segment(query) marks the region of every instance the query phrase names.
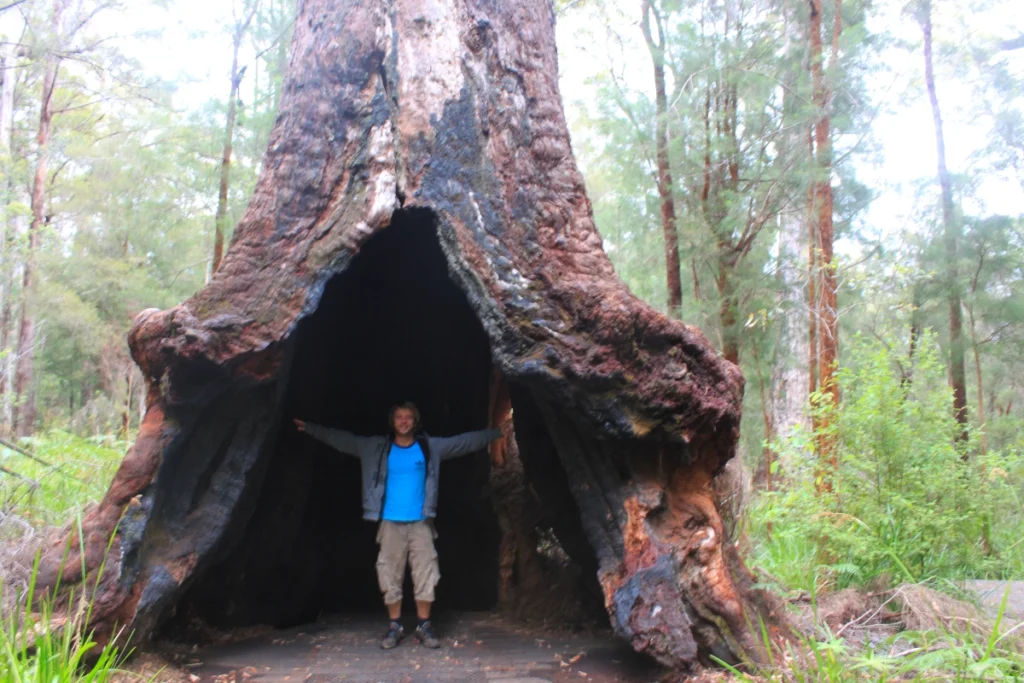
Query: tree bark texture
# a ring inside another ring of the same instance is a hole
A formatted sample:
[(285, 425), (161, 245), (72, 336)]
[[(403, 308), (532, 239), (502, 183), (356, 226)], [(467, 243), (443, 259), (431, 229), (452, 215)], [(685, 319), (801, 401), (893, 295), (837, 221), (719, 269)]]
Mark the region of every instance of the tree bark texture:
[[(553, 7), (545, 0), (510, 3), (399, 0), (355, 2), (305, 0), (299, 12), (282, 103), (254, 195), (219, 269), (207, 286), (179, 307), (141, 312), (128, 336), (131, 350), (147, 381), (146, 412), (139, 434), (102, 502), (84, 520), (84, 545), (76, 537), (62, 566), (63, 544), (44, 557), (42, 584), (80, 581), (82, 561), (91, 572), (108, 560), (94, 611), (96, 626), (107, 634), (119, 623), (140, 638), (151, 636), (188, 591), (196, 589), (260, 514), (252, 489), (278, 484), (267, 468), (299, 461), (299, 453), (276, 446), (289, 438), (284, 396), (308, 393), (288, 379), (307, 360), (295, 345), (328, 296), (389, 233), (407, 216), (430, 216), (450, 281), (461, 290), (488, 346), (485, 359), (506, 382), (513, 414), (515, 445), (538, 500), (567, 510), (550, 515), (570, 555), (592, 557), (591, 573), (616, 634), (663, 663), (683, 670), (714, 655), (731, 662), (764, 657), (758, 625), (763, 619), (774, 637), (784, 629), (725, 536), (713, 491), (714, 477), (736, 452), (743, 381), (735, 365), (721, 360), (700, 332), (651, 309), (626, 291), (605, 254), (573, 155), (558, 91)], [(517, 563), (531, 582), (529, 525), (514, 523), (530, 514), (527, 505), (510, 504), (500, 511), (512, 533), (492, 582)], [(357, 291), (351, 301), (374, 310), (374, 291)], [(544, 488), (560, 476), (566, 495), (552, 495)], [(421, 239), (423, 228), (413, 220), (408, 239)], [(491, 454), (495, 466), (513, 461), (505, 453)], [(373, 332), (359, 329), (345, 338), (357, 341)], [(309, 382), (331, 381), (311, 369)], [(572, 547), (574, 527), (585, 548)], [(345, 377), (330, 392), (345, 392)]]
[[(817, 242), (818, 277), (817, 298), (817, 381), (821, 392), (830, 399), (833, 406), (838, 404), (839, 392), (835, 377), (838, 347), (837, 282), (833, 248), (834, 238), (833, 217), (834, 203), (831, 182), (832, 165), (831, 120), (830, 114), (831, 100), (830, 90), (825, 81), (822, 33), (822, 0), (811, 0), (809, 37), (813, 100), (817, 113), (813, 126), (814, 172), (811, 191), (811, 222)], [(837, 466), (834, 437), (826, 430), (819, 433), (817, 440), (817, 450), (823, 474), (823, 487), (830, 488), (828, 476)], [(837, 58), (841, 6), (837, 0), (833, 40), (833, 63)]]
[[(641, 25), (644, 38), (652, 59), (655, 89), (657, 188), (661, 202), (661, 214), (665, 253), (667, 292), (667, 310), (670, 317), (681, 318), (682, 295), (680, 258), (673, 183), (668, 148), (668, 110), (665, 75), (665, 39), (662, 20), (655, 2), (643, 0)], [(651, 29), (651, 18), (652, 14), (658, 36), (656, 41)]]
[[(933, 62), (931, 0), (921, 0), (918, 15), (924, 39), (925, 80), (932, 112), (936, 138), (937, 170), (941, 193), (941, 203), (946, 259), (946, 274), (948, 291), (950, 366), (950, 380), (953, 391), (954, 414), (958, 422), (965, 427), (968, 420), (965, 360), (965, 345), (963, 335), (963, 319), (958, 268), (960, 232), (960, 224), (955, 214), (951, 177), (946, 164), (943, 125), (934, 77)], [(961, 436), (966, 439), (966, 429)]]

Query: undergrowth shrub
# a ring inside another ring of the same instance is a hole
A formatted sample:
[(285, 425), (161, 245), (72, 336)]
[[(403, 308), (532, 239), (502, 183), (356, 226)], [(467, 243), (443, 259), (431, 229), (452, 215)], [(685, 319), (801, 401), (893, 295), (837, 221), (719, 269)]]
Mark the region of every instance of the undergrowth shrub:
[(9, 447), (0, 445), (0, 465), (17, 474), (0, 477), (0, 510), (5, 516), (13, 515), (35, 528), (64, 524), (89, 504), (98, 501), (104, 494), (127, 448), (128, 443), (109, 437), (84, 438), (59, 430), (50, 431), (19, 441), (21, 448), (40, 459), (35, 460)]
[(789, 587), (812, 591), (856, 585), (886, 585), (942, 578), (1019, 578), (1024, 572), (1024, 545), (1021, 541), (1024, 458), (1017, 451), (979, 453), (974, 433), (958, 441), (961, 428), (953, 416), (951, 395), (935, 339), (924, 336), (910, 368), (905, 353), (899, 356), (880, 342), (856, 339), (843, 355), (851, 361), (837, 373), (842, 398), (839, 407), (824, 403), (819, 415), (836, 439), (838, 464), (834, 472), (822, 472), (814, 449), (816, 434), (805, 429), (776, 444), (779, 489), (761, 493), (748, 512), (748, 529), (754, 543), (755, 563)]
[[(37, 552), (27, 580), (22, 586), (0, 582), (0, 683), (106, 683), (122, 672), (120, 667), (130, 653), (117, 644), (119, 632), (103, 642), (97, 640), (91, 627), (91, 620), (105, 564), (92, 574), (87, 573), (84, 556), (80, 556), (82, 580), (75, 586), (62, 590), (59, 584), (50, 591), (39, 595), (36, 590), (40, 556)], [(83, 533), (79, 515), (76, 530), (80, 546)], [(64, 563), (69, 560), (70, 541), (65, 547)], [(149, 683), (145, 678), (138, 677), (142, 683)]]

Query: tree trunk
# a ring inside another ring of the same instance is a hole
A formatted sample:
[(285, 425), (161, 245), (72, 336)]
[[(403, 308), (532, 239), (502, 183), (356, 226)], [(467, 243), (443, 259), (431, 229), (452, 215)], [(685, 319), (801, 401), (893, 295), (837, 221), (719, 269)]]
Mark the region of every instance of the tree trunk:
[(978, 423), (980, 434), (980, 447), (981, 453), (987, 452), (987, 437), (985, 429), (984, 389), (982, 368), (980, 358), (979, 344), (977, 339), (973, 305), (967, 307), (968, 317), (976, 375), (977, 393), (977, 405), (976, 410)]
[(818, 377), (819, 357), (818, 334), (818, 320), (819, 312), (817, 284), (818, 274), (817, 255), (819, 250), (815, 222), (811, 217), (814, 203), (812, 186), (809, 191), (808, 232), (808, 267), (807, 290), (808, 326), (808, 353), (809, 357), (808, 372), (808, 394), (814, 394), (819, 388)]
[[(371, 581), (374, 548), (372, 528), (359, 521), (359, 466), (288, 428), (294, 416), (364, 434), (382, 433), (388, 405), (407, 396), (420, 403), (425, 424), (437, 435), (483, 427), (495, 368), (507, 382), (524, 482), (507, 490), (535, 492), (541, 520), (525, 534), (540, 530), (555, 537), (621, 638), (666, 665), (686, 670), (712, 656), (735, 662), (765, 660), (759, 624), (775, 639), (787, 633), (725, 536), (712, 484), (737, 447), (743, 380), (736, 366), (721, 359), (700, 332), (653, 310), (628, 293), (606, 257), (571, 149), (558, 89), (553, 6), (545, 0), (510, 3), (397, 0), (359, 3), (307, 0), (301, 5), (281, 108), (255, 190), (216, 278), (187, 302), (168, 311), (144, 310), (128, 335), (132, 354), (145, 375), (147, 411), (139, 434), (102, 502), (84, 520), (85, 547), (75, 542), (65, 564), (56, 546), (42, 561), (40, 585), (70, 585), (109, 558), (93, 615), (99, 634), (109, 634), (115, 622), (143, 640), (172, 615), (197, 611), (216, 624), (298, 623), (324, 610), (376, 605)], [(491, 460), (482, 454), (447, 463), (437, 519), (444, 602), (480, 607), (498, 602), (502, 532), (490, 503), (478, 494), (488, 480)]]
[(215, 228), (211, 275), (219, 269), (223, 257), (228, 205), (230, 170), (234, 132), (240, 84), (245, 72), (245, 66), (239, 72), (238, 63), (238, 55), (243, 38), (255, 14), (258, 4), (255, 0), (250, 6), (247, 15), (243, 20), (236, 24), (233, 36), (231, 78), (225, 134), (220, 174), (217, 210), (215, 216)]
[(733, 280), (733, 272), (737, 266), (737, 254), (729, 245), (719, 242), (717, 247), (718, 261), (718, 270), (716, 280), (719, 299), (719, 320), (722, 338), (722, 354), (725, 359), (738, 366), (740, 359), (736, 296)]
[[(34, 388), (35, 324), (34, 304), (36, 256), (38, 250), (41, 230), (46, 223), (46, 188), (49, 156), (50, 130), (53, 115), (52, 102), (59, 66), (59, 58), (51, 54), (45, 57), (45, 62), (37, 140), (38, 151), (31, 196), (32, 217), (28, 231), (28, 242), (24, 260), (22, 286), (22, 303), (14, 384), (15, 404), (13, 413), (12, 426), (18, 435), (28, 435), (34, 431), (36, 413)], [(55, 31), (59, 27), (60, 15), (60, 4), (54, 6), (53, 26)]]
[[(653, 66), (655, 90), (657, 181), (658, 192), (661, 200), (661, 213), (665, 252), (667, 295), (667, 309), (670, 317), (681, 318), (682, 293), (681, 286), (681, 271), (673, 183), (669, 158), (668, 125), (668, 110), (665, 77), (665, 37), (661, 18), (655, 0), (642, 0), (642, 18), (641, 25), (645, 41), (651, 56)], [(654, 16), (658, 37), (656, 41), (651, 30), (651, 16)]]
[(956, 419), (964, 427), (959, 438), (967, 439), (966, 425), (968, 421), (964, 340), (963, 335), (962, 307), (958, 269), (960, 230), (960, 225), (955, 213), (951, 179), (946, 163), (942, 117), (937, 96), (933, 67), (932, 48), (931, 0), (921, 0), (918, 10), (918, 17), (924, 38), (925, 79), (935, 127), (936, 145), (946, 260), (946, 275), (948, 291), (950, 364), (950, 379), (953, 392), (953, 408)]
[[(810, 19), (810, 60), (812, 80), (812, 100), (818, 113), (813, 125), (814, 157), (814, 177), (811, 190), (812, 204), (810, 220), (817, 239), (820, 264), (817, 269), (819, 286), (817, 293), (817, 342), (818, 386), (833, 406), (838, 405), (839, 393), (835, 378), (838, 349), (837, 285), (833, 246), (834, 239), (833, 218), (831, 119), (830, 115), (831, 95), (825, 80), (822, 43), (822, 0), (811, 0)], [(820, 424), (816, 444), (823, 475), (821, 479), (824, 489), (830, 489), (829, 477), (837, 465), (834, 436), (827, 431), (830, 425), (827, 421)], [(841, 29), (841, 3), (837, 0), (833, 40), (833, 64), (838, 57), (838, 40)]]

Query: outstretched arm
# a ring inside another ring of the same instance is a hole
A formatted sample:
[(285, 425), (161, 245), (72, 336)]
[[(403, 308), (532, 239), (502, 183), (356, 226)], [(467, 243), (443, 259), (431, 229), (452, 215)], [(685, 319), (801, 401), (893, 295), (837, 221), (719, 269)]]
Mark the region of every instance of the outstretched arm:
[(343, 453), (358, 456), (361, 444), (367, 437), (358, 436), (348, 431), (331, 428), (311, 423), (295, 418), (293, 421), (298, 431), (305, 433)]
[(502, 437), (502, 432), (496, 428), (469, 432), (450, 437), (431, 437), (431, 444), (439, 458), (443, 460), (456, 457), (477, 451), (483, 448), (492, 441)]

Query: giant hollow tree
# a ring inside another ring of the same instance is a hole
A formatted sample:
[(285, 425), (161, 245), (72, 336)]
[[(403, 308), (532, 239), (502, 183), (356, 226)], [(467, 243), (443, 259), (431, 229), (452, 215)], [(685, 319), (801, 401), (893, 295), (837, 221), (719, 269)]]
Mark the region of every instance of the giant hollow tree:
[[(377, 606), (372, 524), (361, 520), (358, 463), (330, 452), (289, 427), (294, 416), (367, 434), (383, 432), (388, 405), (404, 398), (419, 402), (430, 431), (441, 436), (498, 422), (506, 432), (504, 447), (445, 464), (438, 518), (442, 578), (437, 605), (479, 610), (544, 587), (532, 558), (541, 531), (578, 565), (618, 636), (665, 664), (682, 669), (715, 656), (735, 663), (763, 658), (759, 623), (778, 624), (723, 531), (714, 493), (715, 476), (736, 452), (743, 379), (736, 367), (720, 358), (699, 331), (650, 309), (626, 290), (605, 254), (570, 144), (558, 89), (553, 9), (550, 0), (304, 0), (300, 5), (284, 93), (256, 189), (218, 271), (208, 285), (179, 307), (139, 313), (129, 335), (130, 351), (147, 379), (147, 408), (140, 432), (103, 499), (63, 542), (54, 542), (42, 559), (42, 583), (65, 588), (97, 576), (93, 623), (101, 634), (132, 632), (136, 642), (159, 635), (169, 622), (197, 616), (220, 626), (300, 623), (321, 613)], [(515, 471), (519, 486), (502, 484), (502, 473)]]

